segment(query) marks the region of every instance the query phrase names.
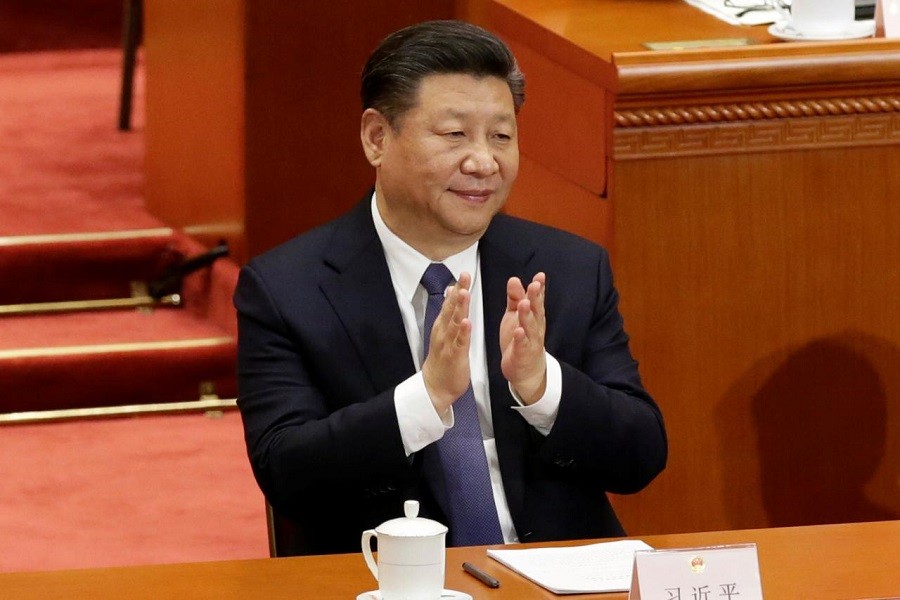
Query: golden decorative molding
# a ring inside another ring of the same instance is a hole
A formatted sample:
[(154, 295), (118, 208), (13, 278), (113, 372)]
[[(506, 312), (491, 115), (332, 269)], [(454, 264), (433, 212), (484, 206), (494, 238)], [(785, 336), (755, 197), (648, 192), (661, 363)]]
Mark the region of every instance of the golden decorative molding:
[(40, 411), (28, 411), (8, 413), (0, 413), (0, 426), (29, 424), (86, 419), (110, 418), (117, 417), (195, 412), (215, 413), (236, 408), (236, 399), (202, 398), (192, 401), (100, 407), (61, 409)]
[(714, 123), (808, 117), (900, 112), (900, 96), (882, 96), (828, 99), (784, 100), (725, 104), (615, 110), (615, 124), (617, 128), (644, 127), (701, 123)]
[(766, 152), (776, 150), (795, 150), (812, 148), (900, 144), (900, 111), (889, 113), (854, 114), (849, 115), (736, 121), (719, 123), (699, 123), (686, 127), (677, 125), (636, 128), (616, 128), (614, 135), (614, 156), (616, 160), (630, 160), (679, 155), (706, 155), (732, 153)]
[(68, 233), (10, 236), (0, 236), (0, 246), (4, 247), (40, 244), (60, 244), (98, 242), (106, 242), (116, 240), (133, 240), (146, 238), (169, 237), (173, 235), (173, 229), (166, 227), (135, 230), (90, 232)]
[(170, 294), (157, 299), (144, 294), (136, 297), (89, 300), (81, 300), (0, 305), (0, 316), (46, 314), (54, 313), (125, 309), (131, 308), (140, 309), (149, 309), (161, 306), (180, 306), (182, 301), (180, 294)]
[(17, 348), (0, 350), (0, 361), (81, 355), (181, 350), (220, 346), (226, 346), (234, 343), (234, 338), (227, 336), (216, 337), (146, 342), (135, 342), (53, 347)]

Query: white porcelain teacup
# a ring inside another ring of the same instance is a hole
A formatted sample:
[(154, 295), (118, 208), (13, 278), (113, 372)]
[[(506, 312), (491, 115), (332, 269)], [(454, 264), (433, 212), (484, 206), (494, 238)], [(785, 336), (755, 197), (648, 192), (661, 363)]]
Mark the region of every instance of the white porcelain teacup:
[[(433, 520), (418, 517), (419, 503), (415, 501), (405, 501), (404, 506), (405, 517), (390, 520), (371, 530), (364, 531), (361, 540), (363, 555), (370, 570), (377, 581), (382, 600), (439, 600), (442, 594), (445, 580), (445, 539), (448, 528)], [(372, 555), (371, 540), (377, 538), (377, 564)]]
[(792, 0), (788, 3), (784, 0), (771, 0), (772, 4), (782, 17), (783, 24), (801, 35), (812, 37), (821, 36), (838, 36), (851, 30), (855, 17), (855, 0)]

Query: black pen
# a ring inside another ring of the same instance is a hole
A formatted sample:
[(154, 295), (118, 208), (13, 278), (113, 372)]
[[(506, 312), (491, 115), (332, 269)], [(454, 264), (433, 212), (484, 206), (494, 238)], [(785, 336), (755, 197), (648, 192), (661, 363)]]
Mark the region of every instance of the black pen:
[(462, 565), (464, 571), (471, 575), (486, 585), (491, 588), (497, 588), (501, 585), (499, 581), (485, 572), (468, 562), (464, 562)]

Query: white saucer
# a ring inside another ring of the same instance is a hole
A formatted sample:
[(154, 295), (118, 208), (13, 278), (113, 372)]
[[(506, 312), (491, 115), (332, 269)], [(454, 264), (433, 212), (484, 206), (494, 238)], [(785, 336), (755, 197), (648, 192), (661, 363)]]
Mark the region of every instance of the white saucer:
[[(443, 589), (441, 596), (441, 600), (473, 600), (472, 596), (466, 593), (447, 589)], [(372, 591), (365, 592), (357, 596), (357, 600), (381, 600), (381, 594), (379, 590), (374, 590)]]
[(775, 37), (785, 40), (792, 41), (830, 41), (856, 39), (864, 38), (873, 36), (875, 32), (875, 25), (874, 20), (865, 20), (861, 21), (856, 21), (849, 27), (847, 31), (833, 34), (804, 34), (794, 29), (790, 24), (782, 22), (773, 24), (768, 28), (768, 32)]

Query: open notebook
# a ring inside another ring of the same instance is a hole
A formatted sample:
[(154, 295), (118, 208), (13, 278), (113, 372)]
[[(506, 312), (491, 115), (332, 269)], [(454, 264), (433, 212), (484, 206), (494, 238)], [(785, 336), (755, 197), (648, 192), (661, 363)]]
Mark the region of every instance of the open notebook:
[(653, 549), (640, 540), (625, 540), (568, 547), (513, 549), (487, 549), (489, 556), (537, 584), (557, 594), (598, 593), (630, 590), (634, 551)]
[(757, 25), (773, 23), (780, 19), (779, 13), (768, 5), (765, 0), (684, 0), (689, 4), (732, 25)]

